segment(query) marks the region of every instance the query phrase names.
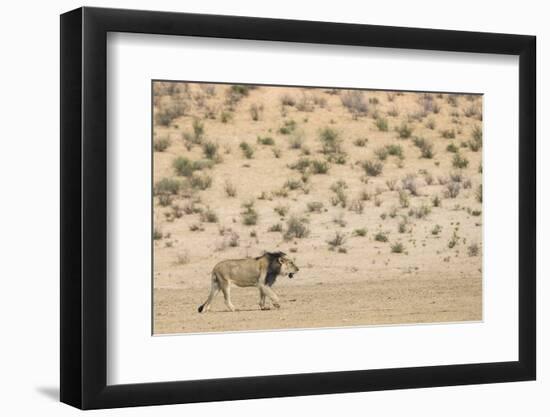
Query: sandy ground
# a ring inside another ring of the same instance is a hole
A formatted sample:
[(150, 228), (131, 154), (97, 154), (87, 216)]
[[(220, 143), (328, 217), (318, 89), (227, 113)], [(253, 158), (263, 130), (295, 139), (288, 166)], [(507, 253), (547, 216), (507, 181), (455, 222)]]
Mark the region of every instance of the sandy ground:
[[(168, 149), (154, 153), (154, 182), (167, 178), (185, 182), (188, 178), (176, 175), (173, 165), (174, 158), (183, 156), (195, 161), (205, 159), (201, 144), (186, 148), (186, 139), (192, 132), (192, 121), (199, 117), (204, 125), (203, 142), (218, 143), (218, 162), (200, 172), (212, 177), (212, 185), (204, 190), (186, 190), (170, 197), (170, 205), (161, 205), (157, 194), (154, 206), (154, 224), (159, 236), (154, 242), (154, 330), (156, 334), (174, 333), (348, 326), (381, 324), (474, 321), (482, 319), (482, 205), (475, 196), (483, 176), (480, 172), (482, 150), (474, 151), (467, 146), (473, 127), (482, 125), (477, 116), (465, 116), (471, 106), (481, 107), (481, 97), (455, 97), (455, 103), (445, 95), (432, 95), (439, 111), (411, 118), (419, 109), (419, 94), (390, 95), (386, 92), (364, 92), (364, 100), (375, 98), (378, 102), (369, 104), (369, 114), (355, 119), (341, 103), (341, 94), (330, 94), (325, 90), (260, 87), (241, 99), (230, 113), (227, 109), (226, 94), (228, 86), (215, 86), (214, 91), (193, 85), (173, 91), (159, 85), (155, 99), (155, 113), (180, 101), (185, 101), (186, 112), (165, 126), (155, 123), (153, 140), (168, 139)], [(260, 255), (263, 250), (282, 250), (294, 259), (300, 270), (293, 280), (280, 276), (273, 289), (281, 297), (281, 310), (259, 311), (257, 290), (253, 288), (233, 288), (232, 297), (237, 313), (227, 312), (220, 294), (208, 314), (198, 314), (197, 309), (209, 293), (211, 268), (220, 260)], [(338, 132), (346, 159), (344, 164), (331, 163), (326, 175), (309, 175), (304, 183), (300, 172), (288, 167), (301, 158), (321, 159), (319, 133), (326, 126)], [(378, 176), (366, 176), (361, 164), (364, 160), (377, 160), (376, 150), (393, 143), (402, 147), (404, 159), (389, 155), (383, 161), (383, 172)], [(307, 220), (308, 237), (284, 239), (288, 220), (293, 214)], [(279, 130), (287, 120), (294, 120), (303, 142), (301, 150), (289, 147), (290, 135), (281, 134)], [(404, 208), (399, 197), (403, 177), (414, 174), (418, 191), (415, 196), (408, 192), (409, 206)], [(174, 216), (174, 207), (185, 208), (191, 201), (202, 211), (212, 210), (217, 220), (209, 223), (199, 212)], [(311, 101), (310, 111), (300, 111), (294, 106), (280, 106), (282, 94), (289, 94), (298, 101), (305, 96)], [(259, 219), (255, 225), (244, 225), (242, 221), (243, 203), (252, 200)], [(345, 181), (346, 206), (332, 204), (332, 185), (339, 180)], [(433, 143), (433, 158), (421, 158), (413, 137), (422, 137)], [(454, 198), (445, 195), (450, 176), (458, 173), (462, 176), (460, 193)], [(454, 154), (446, 149), (451, 142), (468, 161), (468, 166), (460, 169), (452, 165)], [(396, 130), (403, 122), (413, 129), (411, 138), (399, 139)], [(239, 146), (245, 140), (255, 150), (252, 159), (245, 158)], [(328, 243), (338, 232), (344, 236), (344, 243), (332, 250)], [(389, 125), (388, 131), (379, 131), (374, 114), (385, 118)], [(254, 104), (263, 106), (259, 120), (252, 121), (250, 107)], [(224, 191), (226, 180), (236, 187), (236, 197), (228, 197)], [(257, 136), (274, 138), (275, 146), (258, 144)], [(420, 218), (410, 211), (429, 206), (429, 214)], [(321, 202), (324, 208), (310, 213), (307, 204), (312, 202)], [(294, 191), (284, 184), (289, 180), (303, 181)], [(455, 138), (442, 138), (444, 130), (455, 130)], [(268, 232), (269, 227), (281, 223), (282, 232)], [(395, 253), (391, 248), (397, 243), (404, 245), (402, 253)], [(350, 209), (357, 200), (363, 203), (362, 211)], [(229, 245), (230, 236), (238, 235), (238, 246)], [(232, 115), (224, 124), (220, 116), (224, 110)], [(375, 240), (378, 233), (387, 235), (386, 243)], [(274, 210), (278, 206), (286, 207), (288, 212), (282, 215)], [(369, 139), (363, 147), (354, 143), (360, 138)], [(366, 229), (366, 236), (357, 235), (357, 229)], [(273, 148), (281, 150), (280, 158), (275, 158)], [(434, 196), (440, 197), (440, 204), (433, 205)], [(366, 193), (370, 197), (363, 201), (359, 196)]]

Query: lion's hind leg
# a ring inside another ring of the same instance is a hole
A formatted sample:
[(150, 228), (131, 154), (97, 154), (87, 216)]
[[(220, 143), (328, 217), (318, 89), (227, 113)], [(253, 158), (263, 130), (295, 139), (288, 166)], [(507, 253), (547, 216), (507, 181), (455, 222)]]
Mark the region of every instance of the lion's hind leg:
[(231, 283), (225, 280), (222, 280), (221, 287), (222, 293), (223, 291), (225, 303), (228, 309), (233, 312), (235, 311), (235, 308), (231, 302), (230, 294), (231, 290)]
[(198, 311), (199, 313), (206, 312), (210, 309), (210, 306), (213, 300), (220, 290), (220, 285), (219, 287), (218, 281), (215, 275), (216, 274), (212, 274), (211, 286), (211, 290), (209, 295), (207, 299), (203, 304), (198, 307)]

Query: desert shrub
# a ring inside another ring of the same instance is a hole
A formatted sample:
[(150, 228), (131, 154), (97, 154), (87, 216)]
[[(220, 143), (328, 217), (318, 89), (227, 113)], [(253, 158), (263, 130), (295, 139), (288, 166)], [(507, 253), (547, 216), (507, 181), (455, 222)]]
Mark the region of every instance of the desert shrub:
[(284, 120), (283, 126), (280, 127), (279, 132), (280, 133), (284, 135), (287, 135), (291, 133), (295, 130), (297, 126), (295, 121), (293, 120), (286, 120), (285, 122)]
[(382, 117), (378, 117), (375, 122), (375, 124), (379, 131), (386, 132), (389, 130), (388, 120)]
[(365, 237), (367, 234), (367, 229), (365, 228), (358, 228), (360, 229), (356, 229), (353, 231), (353, 235), (356, 236), (361, 237)]
[(446, 189), (443, 195), (447, 198), (455, 198), (459, 195), (461, 187), (461, 186), (459, 182), (454, 182), (454, 181), (446, 184)]
[(164, 106), (155, 111), (155, 123), (161, 126), (170, 126), (173, 120), (185, 114), (187, 110), (187, 104), (184, 100), (180, 100), (173, 102), (169, 105)]
[(475, 118), (479, 120), (483, 119), (482, 118), (481, 109), (477, 106), (473, 104), (469, 106), (463, 111), (464, 116), (468, 117), (469, 118)]
[(404, 190), (408, 190), (413, 196), (417, 196), (418, 194), (418, 189), (416, 180), (416, 176), (413, 174), (408, 174), (401, 180), (402, 184), (402, 189)]
[(385, 233), (380, 231), (376, 233), (374, 237), (374, 240), (380, 242), (387, 242), (388, 240), (388, 238), (387, 233)]
[(285, 239), (288, 240), (295, 238), (304, 238), (308, 236), (310, 232), (307, 223), (308, 223), (307, 219), (303, 218), (293, 215), (287, 221), (287, 227), (284, 236)]
[(244, 97), (248, 96), (250, 91), (254, 89), (254, 87), (252, 86), (236, 84), (231, 86), (230, 91), (231, 91), (240, 95)]
[(383, 169), (383, 165), (381, 162), (368, 160), (367, 161), (363, 161), (361, 165), (365, 172), (367, 176), (377, 176), (381, 174)]
[(472, 137), (470, 141), (469, 140), (468, 145), (472, 151), (477, 152), (482, 146), (482, 130), (479, 126), (475, 126), (472, 131)]
[(455, 130), (453, 129), (445, 129), (440, 132), (442, 138), (449, 139), (454, 139), (456, 135)]
[(242, 141), (239, 146), (242, 151), (244, 156), (248, 159), (252, 159), (254, 154), (254, 150), (251, 145), (246, 142)]
[(330, 200), (332, 205), (335, 206), (341, 205), (344, 209), (347, 205), (347, 196), (344, 189), (347, 189), (347, 184), (341, 180), (331, 185), (330, 190), (335, 194)]
[(191, 178), (190, 179), (190, 184), (192, 188), (196, 189), (205, 190), (209, 188), (212, 184), (212, 177), (206, 174), (193, 174)]
[(453, 248), (459, 243), (460, 239), (455, 229), (451, 238), (448, 243), (447, 247), (451, 249)]
[(251, 117), (253, 121), (259, 121), (263, 113), (263, 105), (259, 105), (255, 103), (254, 103), (250, 106), (249, 110)]
[(411, 137), (413, 129), (407, 124), (406, 123), (402, 123), (399, 127), (396, 127), (396, 131), (398, 134), (399, 138), (404, 139)]
[(216, 159), (218, 155), (218, 149), (219, 147), (217, 143), (213, 142), (204, 142), (202, 146), (203, 152), (206, 159), (212, 160)]
[(386, 185), (390, 191), (394, 191), (396, 186), (397, 181), (394, 179), (390, 179), (386, 180)]
[(426, 123), (425, 125), (428, 129), (433, 130), (434, 130), (436, 126), (436, 122), (433, 119), (429, 119)]
[(433, 176), (428, 172), (425, 172), (424, 175), (424, 179), (427, 185), (432, 185), (434, 180)]
[(298, 111), (305, 112), (312, 112), (314, 109), (313, 100), (311, 96), (303, 92), (299, 100), (297, 101), (295, 106)]
[(387, 159), (388, 153), (386, 147), (380, 147), (374, 151), (374, 153), (380, 161), (383, 161)]
[(322, 153), (327, 154), (336, 153), (341, 152), (339, 134), (336, 130), (329, 127), (326, 127), (320, 130), (319, 136), (322, 146)]
[(300, 180), (294, 179), (288, 179), (285, 184), (285, 187), (291, 190), (295, 190), (299, 189), (302, 185), (302, 183)]
[(451, 153), (457, 153), (459, 152), (459, 148), (453, 143), (450, 143), (446, 148), (447, 151)]
[(327, 241), (330, 250), (333, 250), (337, 248), (342, 246), (345, 242), (346, 240), (346, 236), (343, 232), (337, 231), (333, 237)]
[(400, 242), (396, 242), (390, 246), (392, 254), (393, 253), (403, 253), (404, 251), (404, 245)]
[(366, 146), (368, 139), (366, 138), (356, 138), (353, 143), (355, 146), (362, 147)]
[(320, 213), (322, 210), (324, 206), (322, 202), (316, 201), (312, 201), (307, 204), (307, 210), (310, 212), (316, 212)]
[(441, 200), (439, 196), (437, 195), (436, 195), (432, 197), (432, 205), (435, 207), (440, 207), (441, 205)]
[(153, 230), (153, 240), (158, 240), (162, 239), (163, 235), (161, 231), (155, 226)]
[(160, 194), (158, 198), (158, 202), (160, 206), (164, 207), (168, 206), (172, 203), (173, 197), (169, 194)]
[(195, 169), (194, 170), (194, 165), (192, 161), (187, 158), (183, 157), (177, 157), (173, 162), (173, 167), (178, 175), (183, 176), (190, 177), (193, 173)]
[(223, 124), (227, 123), (232, 120), (233, 116), (231, 112), (226, 111), (222, 111), (220, 115), (220, 119)]
[(344, 92), (340, 97), (342, 105), (351, 113), (353, 118), (356, 119), (360, 116), (365, 116), (368, 112), (368, 106), (361, 91), (353, 90)]
[(175, 170), (177, 175), (189, 177), (192, 176), (195, 171), (199, 171), (205, 168), (209, 168), (213, 165), (211, 161), (192, 161), (185, 157), (179, 157), (174, 160), (172, 165)]
[(329, 164), (327, 161), (317, 160), (312, 160), (311, 163), (311, 172), (314, 174), (325, 174), (328, 172), (329, 168)]
[(207, 208), (201, 212), (200, 217), (201, 221), (210, 223), (214, 223), (218, 222), (218, 217), (215, 211), (209, 208)]
[(297, 170), (302, 173), (305, 173), (307, 169), (311, 166), (311, 160), (308, 158), (300, 158), (299, 160), (294, 163), (289, 165), (289, 169)]
[(294, 106), (296, 103), (294, 97), (288, 94), (283, 94), (280, 98), (281, 105), (286, 106)]
[(281, 232), (283, 231), (283, 227), (281, 223), (276, 223), (268, 228), (268, 232)]
[(192, 123), (192, 127), (194, 136), (194, 142), (197, 143), (201, 143), (202, 139), (204, 135), (204, 124), (197, 118), (195, 118)]
[(273, 148), (272, 151), (273, 154), (275, 158), (279, 159), (281, 157), (282, 153), (281, 149), (277, 148)]
[(417, 137), (413, 138), (413, 144), (420, 149), (421, 153), (421, 158), (432, 159), (434, 154), (432, 143), (425, 139), (425, 138), (420, 137)]
[(456, 153), (453, 158), (452, 163), (453, 167), (458, 168), (460, 169), (465, 168), (468, 166), (469, 162), (467, 158), (462, 156), (458, 153)]
[(271, 193), (273, 197), (287, 198), (289, 194), (287, 189), (283, 187), (282, 188), (272, 191)]
[(431, 234), (435, 236), (440, 234), (439, 233), (441, 232), (442, 228), (441, 226), (436, 224), (431, 230)]
[(398, 233), (402, 234), (407, 232), (409, 223), (408, 219), (406, 216), (402, 216), (402, 218), (398, 225), (397, 230), (398, 228)]
[(401, 145), (391, 144), (390, 145), (386, 145), (386, 149), (389, 155), (396, 156), (400, 158), (404, 157), (403, 156), (403, 149)]
[(304, 135), (302, 131), (293, 131), (288, 140), (290, 150), (291, 149), (301, 149), (303, 145), (304, 141)]
[(163, 178), (157, 182), (154, 187), (154, 195), (171, 194), (176, 195), (179, 191), (181, 186), (181, 182), (179, 180), (170, 178)]
[(388, 109), (387, 115), (390, 117), (397, 117), (399, 116), (399, 112), (395, 106), (393, 106), (389, 111)]
[(260, 144), (264, 145), (271, 146), (275, 145), (275, 142), (273, 138), (268, 136), (264, 137), (262, 137), (258, 136), (257, 141)]
[(402, 208), (406, 208), (409, 207), (410, 203), (409, 198), (409, 194), (404, 190), (400, 190), (399, 193), (399, 201), (400, 205)]
[(350, 205), (349, 208), (349, 210), (354, 212), (358, 214), (362, 214), (364, 210), (364, 205), (363, 201), (359, 200), (353, 200)]
[(472, 244), (468, 246), (468, 255), (471, 257), (478, 256), (479, 254), (479, 248), (478, 244), (474, 243), (472, 243)]
[(429, 206), (425, 205), (421, 205), (421, 206), (410, 209), (409, 213), (410, 215), (415, 217), (418, 219), (423, 219), (427, 217), (431, 212), (431, 208)]
[(167, 137), (161, 137), (163, 138), (156, 139), (153, 144), (154, 151), (158, 152), (162, 152), (164, 151), (170, 146), (171, 142), (169, 138)]
[(255, 210), (254, 205), (254, 201), (250, 201), (242, 204), (243, 209), (244, 209), (241, 213), (241, 215), (242, 223), (247, 226), (253, 225), (257, 224), (257, 223), (259, 216), (258, 212)]
[(183, 215), (183, 211), (179, 205), (172, 205), (171, 208), (172, 209), (171, 214), (173, 218), (181, 218)]
[(224, 185), (224, 189), (225, 193), (228, 197), (236, 197), (237, 193), (237, 191), (236, 187), (230, 180), (226, 180)]
[(457, 107), (458, 103), (458, 95), (456, 94), (449, 94), (447, 97), (447, 102), (453, 107)]
[(364, 189), (359, 192), (358, 199), (360, 199), (362, 201), (370, 201), (372, 197), (371, 193)]
[(279, 205), (275, 207), (274, 210), (279, 216), (284, 217), (288, 212), (290, 207), (286, 206)]

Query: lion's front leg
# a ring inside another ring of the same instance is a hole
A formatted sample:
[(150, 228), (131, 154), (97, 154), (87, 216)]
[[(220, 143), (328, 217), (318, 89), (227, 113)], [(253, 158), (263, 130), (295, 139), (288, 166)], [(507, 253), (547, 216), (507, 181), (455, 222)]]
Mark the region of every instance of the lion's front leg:
[(266, 296), (270, 298), (274, 307), (278, 309), (279, 307), (280, 309), (279, 299), (277, 295), (275, 293), (269, 286), (265, 285), (261, 285), (260, 288), (264, 295), (264, 297)]
[(260, 286), (259, 288), (260, 300), (259, 305), (261, 310), (265, 310), (269, 309), (265, 304), (266, 296), (264, 292)]

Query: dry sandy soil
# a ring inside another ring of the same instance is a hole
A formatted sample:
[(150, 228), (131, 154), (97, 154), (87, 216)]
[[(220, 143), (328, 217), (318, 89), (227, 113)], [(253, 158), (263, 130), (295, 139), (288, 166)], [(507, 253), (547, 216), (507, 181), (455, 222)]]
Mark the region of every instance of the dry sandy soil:
[[(482, 96), (335, 90), (261, 86), (251, 89), (238, 86), (154, 82), (154, 330), (155, 334), (293, 328), (330, 327), (383, 324), (472, 321), (482, 320), (482, 276), (481, 129)], [(238, 311), (229, 313), (220, 294), (207, 314), (198, 314), (197, 307), (205, 301), (209, 291), (211, 269), (220, 260), (261, 255), (263, 251), (283, 250), (293, 258), (301, 271), (292, 279), (280, 276), (273, 288), (282, 301), (280, 310), (260, 311), (256, 288), (233, 288), (232, 301)], [(247, 158), (242, 142), (246, 142), (253, 152)], [(380, 174), (368, 168), (381, 163)]]

